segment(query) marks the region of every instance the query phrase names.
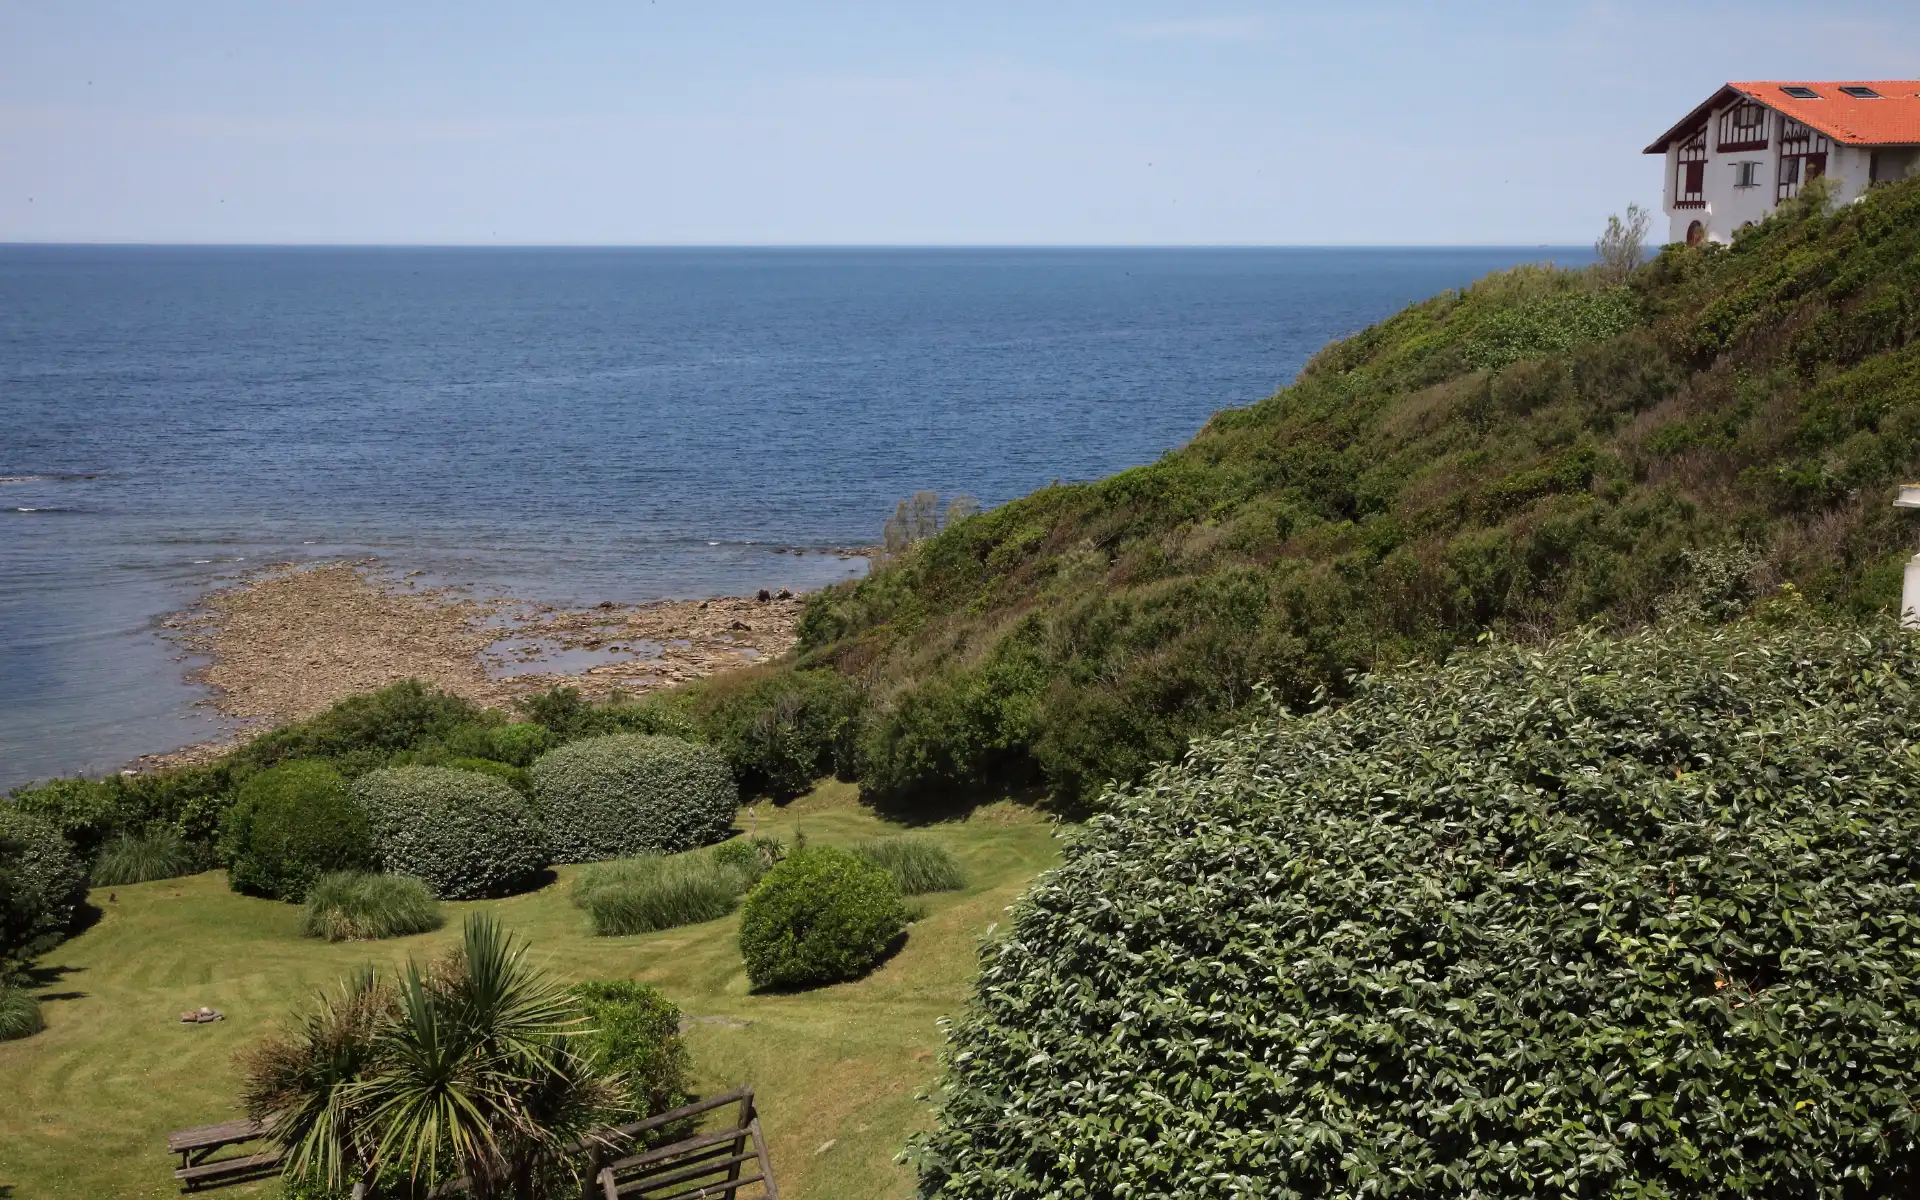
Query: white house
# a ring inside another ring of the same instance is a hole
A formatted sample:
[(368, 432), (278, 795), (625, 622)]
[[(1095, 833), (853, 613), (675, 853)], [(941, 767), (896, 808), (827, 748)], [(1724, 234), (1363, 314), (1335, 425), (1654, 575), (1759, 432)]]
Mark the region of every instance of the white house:
[(1741, 226), (1762, 219), (1811, 180), (1826, 174), (1836, 180), (1836, 202), (1849, 203), (1875, 184), (1920, 173), (1920, 80), (1884, 81), (1760, 81), (1727, 83), (1645, 151), (1666, 156), (1665, 209), (1670, 219), (1670, 241), (1729, 242)]

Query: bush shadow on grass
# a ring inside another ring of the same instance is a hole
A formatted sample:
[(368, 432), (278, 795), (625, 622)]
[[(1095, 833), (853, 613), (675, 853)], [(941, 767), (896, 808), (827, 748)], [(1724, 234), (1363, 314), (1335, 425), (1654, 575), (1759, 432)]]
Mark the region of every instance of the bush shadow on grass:
[(1048, 789), (1040, 784), (1014, 788), (988, 786), (947, 791), (936, 794), (921, 793), (892, 797), (869, 797), (863, 793), (860, 802), (877, 816), (891, 823), (913, 828), (966, 821), (980, 808), (1005, 801), (1031, 809), (1077, 819), (1078, 809), (1056, 803)]
[(894, 958), (906, 945), (909, 939), (909, 929), (903, 929), (886, 946), (881, 954), (864, 970), (857, 975), (828, 983), (800, 984), (749, 988), (749, 994), (756, 996), (782, 996), (801, 995), (849, 983), (859, 982), (866, 979)]
[(90, 994), (84, 991), (42, 992), (42, 990), (63, 981), (68, 975), (84, 972), (86, 968), (57, 965), (36, 965), (21, 971), (21, 977), (26, 983), (28, 991), (37, 993), (36, 999), (43, 1002), (84, 999)]

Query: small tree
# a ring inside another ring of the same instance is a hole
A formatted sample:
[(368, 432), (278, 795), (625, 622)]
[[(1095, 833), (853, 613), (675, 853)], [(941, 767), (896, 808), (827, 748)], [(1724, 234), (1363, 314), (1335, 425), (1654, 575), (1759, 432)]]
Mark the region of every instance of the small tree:
[(629, 1109), (621, 1087), (600, 1076), (589, 1059), (568, 1044), (582, 1029), (579, 1005), (487, 916), (469, 917), (460, 950), (425, 969), (410, 963), (403, 977), (390, 983), (366, 971), (326, 998), (295, 1027), (244, 1057), (246, 1108), (286, 1152), (287, 1173), (341, 1190), (381, 1178), (406, 1178), (418, 1189), (463, 1176), (476, 1197), (527, 1200), (551, 1193), (556, 1177), (577, 1176), (584, 1165), (575, 1149)]
[(981, 507), (974, 497), (959, 493), (949, 499), (942, 515), (938, 493), (924, 489), (898, 502), (894, 514), (883, 525), (882, 561), (894, 559), (904, 554), (913, 544), (933, 537), (946, 528), (979, 512)]
[(1606, 229), (1595, 244), (1595, 252), (1601, 274), (1619, 282), (1644, 261), (1646, 240), (1651, 223), (1651, 214), (1637, 204), (1629, 204), (1623, 217), (1617, 214), (1609, 217)]

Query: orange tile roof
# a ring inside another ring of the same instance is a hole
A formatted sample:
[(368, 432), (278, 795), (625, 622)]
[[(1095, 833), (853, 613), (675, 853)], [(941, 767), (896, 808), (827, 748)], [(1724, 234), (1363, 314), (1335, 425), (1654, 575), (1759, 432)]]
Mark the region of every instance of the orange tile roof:
[[(1712, 109), (1738, 96), (1752, 99), (1816, 129), (1843, 145), (1920, 145), (1920, 80), (1787, 81), (1745, 81), (1728, 83), (1645, 150), (1647, 154), (1664, 153), (1671, 143), (1702, 125)], [(1880, 95), (1878, 99), (1855, 98), (1840, 90), (1844, 87), (1868, 87)], [(1819, 99), (1800, 99), (1786, 94), (1786, 87), (1803, 87), (1817, 92)]]

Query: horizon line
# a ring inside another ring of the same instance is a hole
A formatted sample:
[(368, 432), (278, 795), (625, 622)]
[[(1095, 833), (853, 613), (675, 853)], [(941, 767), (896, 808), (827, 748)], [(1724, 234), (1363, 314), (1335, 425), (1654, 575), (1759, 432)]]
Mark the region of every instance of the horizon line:
[(504, 249), (651, 250), (1248, 250), (1379, 250), (1446, 249), (1471, 250), (1591, 249), (1588, 243), (1452, 242), (1406, 243), (1376, 242), (1273, 243), (1135, 242), (895, 242), (551, 242), (267, 241), (14, 240), (0, 239), (0, 249), (46, 248), (261, 249)]

